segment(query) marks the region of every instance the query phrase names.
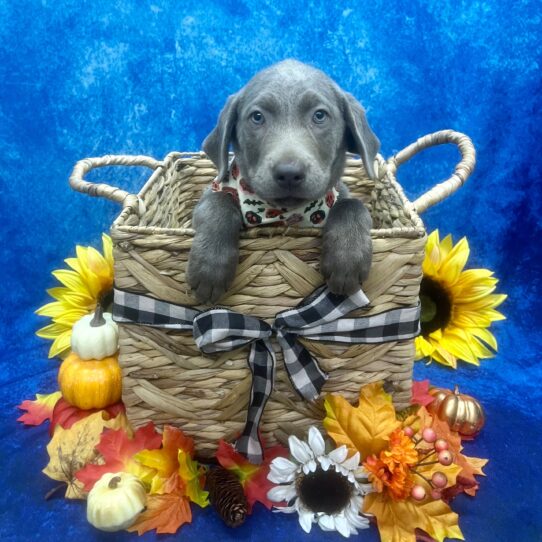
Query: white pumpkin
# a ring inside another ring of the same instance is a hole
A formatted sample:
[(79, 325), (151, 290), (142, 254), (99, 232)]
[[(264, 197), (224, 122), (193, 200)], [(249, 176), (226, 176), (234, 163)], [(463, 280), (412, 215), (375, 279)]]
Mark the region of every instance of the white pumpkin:
[(125, 529), (133, 525), (139, 515), (145, 508), (147, 496), (143, 483), (135, 476), (131, 474), (122, 472), (118, 473), (105, 473), (89, 492), (87, 499), (87, 520), (95, 527), (101, 530), (111, 532)]
[(98, 305), (94, 314), (83, 316), (80, 320), (76, 322), (72, 329), (71, 344), (72, 351), (76, 353), (82, 360), (100, 360), (115, 354), (119, 348), (118, 339), (118, 326), (112, 319), (112, 314), (108, 313), (104, 313), (100, 305)]

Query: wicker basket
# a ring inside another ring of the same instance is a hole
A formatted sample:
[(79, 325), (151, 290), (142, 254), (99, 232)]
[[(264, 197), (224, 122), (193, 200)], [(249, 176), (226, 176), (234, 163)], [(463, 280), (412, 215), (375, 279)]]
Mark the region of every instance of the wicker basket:
[[(101, 196), (121, 203), (124, 208), (110, 229), (114, 245), (115, 281), (117, 287), (178, 304), (193, 306), (197, 303), (186, 285), (185, 272), (192, 239), (191, 213), (203, 190), (215, 177), (217, 171), (203, 153), (173, 153), (160, 162), (145, 156), (107, 156), (82, 160), (76, 164), (70, 179), (72, 188), (93, 196)], [(448, 130), (425, 136), (388, 160), (377, 157), (377, 181), (368, 178), (359, 159), (349, 155), (343, 179), (352, 194), (362, 199), (373, 215), (373, 263), (370, 275), (363, 288), (372, 305), (363, 314), (371, 314), (418, 303), (426, 234), (418, 214), (455, 191), (469, 176), (475, 165), (475, 151), (468, 136)], [(123, 397), (131, 422), (137, 427), (151, 420), (160, 426), (165, 423), (174, 424), (195, 437), (197, 450), (204, 457), (213, 454), (219, 438), (234, 439), (244, 425), (251, 384), (246, 348), (211, 356), (201, 354), (189, 333), (133, 325), (120, 325), (120, 361), (124, 376)], [(319, 270), (320, 229), (257, 227), (244, 232), (240, 241), (240, 261), (233, 286), (219, 304), (271, 322), (278, 311), (295, 306), (323, 282)], [(413, 340), (343, 346), (300, 339), (329, 375), (322, 392), (339, 392), (354, 402), (362, 385), (375, 381), (385, 381), (398, 407), (407, 406), (410, 398), (414, 352)], [(268, 403), (260, 426), (267, 443), (274, 443), (288, 434), (303, 431), (311, 424), (320, 424), (323, 416), (322, 399), (309, 403), (302, 401), (294, 392), (282, 366), (281, 354), (277, 346), (277, 372), (274, 390)], [(441, 143), (454, 143), (463, 156), (450, 179), (436, 186), (413, 203), (408, 201), (395, 177), (397, 167), (421, 150)], [(137, 196), (107, 185), (89, 183), (82, 178), (92, 169), (111, 165), (146, 166), (155, 171)]]

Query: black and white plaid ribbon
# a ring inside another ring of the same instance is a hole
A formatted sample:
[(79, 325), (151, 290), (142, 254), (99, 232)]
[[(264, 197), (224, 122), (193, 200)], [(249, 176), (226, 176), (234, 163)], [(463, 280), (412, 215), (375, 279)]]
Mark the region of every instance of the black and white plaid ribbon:
[(253, 463), (261, 463), (263, 451), (258, 432), (259, 423), (273, 387), (275, 366), (275, 357), (270, 338), (274, 330), (284, 357), (285, 367), (293, 387), (305, 400), (313, 400), (318, 396), (327, 376), (306, 348), (296, 338), (302, 336), (313, 340), (352, 343), (377, 343), (409, 339), (418, 335), (420, 306), (395, 309), (374, 315), (351, 318), (344, 318), (348, 313), (368, 305), (369, 301), (361, 290), (350, 296), (334, 295), (323, 285), (295, 307), (278, 313), (272, 327), (264, 321), (223, 308), (215, 308), (202, 311), (121, 290), (115, 288), (113, 313), (114, 321), (171, 329), (192, 331), (196, 344), (201, 351), (208, 353), (227, 351), (250, 344), (248, 363), (253, 376), (250, 399), (245, 428), (236, 443), (237, 450), (242, 453)]

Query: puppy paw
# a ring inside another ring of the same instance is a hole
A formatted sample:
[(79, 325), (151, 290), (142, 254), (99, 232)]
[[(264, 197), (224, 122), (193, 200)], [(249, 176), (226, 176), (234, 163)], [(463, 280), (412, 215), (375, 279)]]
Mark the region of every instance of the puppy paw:
[(371, 258), (366, 256), (364, 257), (359, 254), (355, 254), (338, 249), (338, 250), (331, 249), (323, 252), (321, 259), (321, 271), (331, 292), (342, 295), (351, 295), (359, 289), (361, 284), (368, 276), (371, 264)]
[(225, 246), (220, 247), (203, 241), (196, 236), (190, 252), (187, 273), (187, 282), (192, 289), (199, 303), (215, 304), (225, 294), (234, 278), (238, 261), (238, 248)]
[(324, 228), (322, 239), (322, 248), (320, 269), (332, 293), (343, 295), (350, 295), (358, 290), (361, 284), (368, 276), (372, 261), (372, 243), (370, 232), (372, 222), (369, 213), (359, 201), (351, 199), (346, 199), (332, 209), (332, 212)]

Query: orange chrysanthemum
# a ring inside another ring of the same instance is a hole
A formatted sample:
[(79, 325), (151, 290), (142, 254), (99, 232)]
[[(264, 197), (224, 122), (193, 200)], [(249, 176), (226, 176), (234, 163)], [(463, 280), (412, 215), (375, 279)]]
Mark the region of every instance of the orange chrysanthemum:
[(397, 429), (390, 434), (389, 444), (389, 448), (380, 452), (378, 457), (374, 454), (368, 457), (363, 464), (366, 469), (369, 473), (369, 479), (377, 492), (382, 493), (386, 487), (393, 500), (401, 500), (408, 497), (414, 484), (414, 482), (411, 472), (411, 467), (417, 464), (418, 460), (418, 452), (416, 451), (414, 442), (404, 433), (402, 429)]

